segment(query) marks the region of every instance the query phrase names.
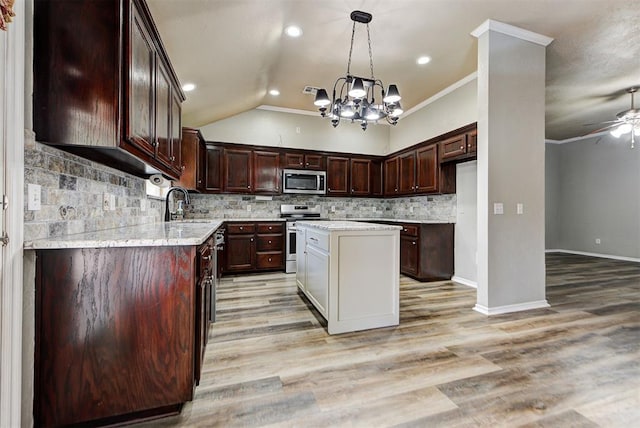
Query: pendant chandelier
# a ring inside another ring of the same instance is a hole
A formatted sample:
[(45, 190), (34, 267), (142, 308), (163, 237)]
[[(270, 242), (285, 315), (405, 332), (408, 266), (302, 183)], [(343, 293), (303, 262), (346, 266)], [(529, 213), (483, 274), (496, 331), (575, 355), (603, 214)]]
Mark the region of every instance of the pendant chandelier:
[[(369, 28), (369, 23), (372, 19), (372, 15), (366, 12), (358, 11), (353, 11), (350, 15), (353, 25), (346, 75), (338, 78), (334, 84), (332, 98), (329, 99), (326, 89), (317, 89), (314, 105), (318, 106), (322, 117), (330, 116), (333, 127), (337, 127), (342, 119), (349, 120), (353, 122), (360, 122), (362, 130), (366, 130), (368, 123), (384, 119), (391, 125), (396, 125), (399, 117), (403, 112), (400, 102), (401, 98), (396, 84), (390, 84), (386, 93), (382, 81), (374, 77), (371, 43)], [(350, 69), (355, 33), (356, 23), (366, 24), (370, 70), (370, 77), (359, 77), (352, 74)]]

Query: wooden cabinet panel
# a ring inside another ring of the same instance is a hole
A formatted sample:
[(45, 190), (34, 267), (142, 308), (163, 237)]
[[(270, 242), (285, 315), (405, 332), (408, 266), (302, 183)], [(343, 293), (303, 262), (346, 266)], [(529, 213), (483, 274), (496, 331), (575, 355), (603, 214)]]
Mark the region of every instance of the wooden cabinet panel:
[(205, 183), (204, 189), (209, 193), (217, 193), (223, 191), (223, 148), (216, 146), (211, 146), (207, 145), (206, 148), (205, 177), (204, 175)]
[(349, 194), (349, 163), (350, 159), (345, 157), (327, 156), (327, 194), (334, 196), (347, 195)]
[(434, 144), (420, 149), (416, 149), (416, 157), (417, 161), (416, 172), (416, 183), (415, 191), (427, 193), (438, 191), (438, 172), (439, 166), (437, 156), (437, 150), (438, 146)]
[(477, 129), (467, 133), (467, 153), (470, 154), (476, 154), (477, 152)]
[(180, 159), (182, 173), (179, 181), (174, 184), (183, 187), (188, 190), (194, 191), (204, 189), (202, 175), (205, 169), (202, 164), (206, 161), (206, 148), (204, 143), (198, 130), (186, 127), (182, 129), (182, 137), (180, 142), (181, 154)]
[(282, 234), (284, 231), (284, 223), (258, 223), (257, 226), (257, 232), (260, 234), (268, 234), (277, 233)]
[(371, 162), (370, 184), (371, 188), (371, 196), (383, 196), (383, 163), (381, 159), (376, 159)]
[(251, 233), (251, 234), (255, 233), (256, 228), (254, 223), (238, 223), (235, 222), (227, 224), (226, 229), (228, 234), (246, 234)]
[(253, 159), (251, 150), (229, 149), (224, 149), (224, 190), (227, 192), (244, 193), (248, 193), (252, 192), (252, 181)]
[(284, 264), (283, 255), (282, 251), (277, 251), (273, 252), (262, 252), (257, 254), (257, 269), (281, 269)]
[(125, 100), (128, 110), (128, 116), (126, 124), (126, 137), (128, 141), (144, 152), (151, 156), (155, 156), (155, 147), (153, 122), (154, 116), (154, 69), (155, 49), (146, 25), (136, 2), (131, 7), (132, 19), (130, 25), (130, 58), (129, 73), (127, 81), (127, 96)]
[(271, 194), (280, 192), (280, 184), (281, 178), (279, 160), (280, 162), (280, 156), (278, 152), (253, 151), (253, 177), (254, 183), (252, 189), (254, 193), (269, 193)]
[(49, 250), (38, 251), (36, 272), (34, 426), (57, 426), (77, 424), (85, 426), (95, 426), (94, 420), (165, 407), (178, 411), (180, 404), (192, 399), (194, 374), (195, 297), (194, 292), (196, 249), (191, 246), (162, 247), (97, 248)]
[(304, 153), (290, 153), (288, 152), (284, 154), (284, 168), (300, 169), (304, 169)]
[(257, 252), (268, 251), (281, 251), (283, 248), (283, 234), (259, 234), (257, 238)]
[(351, 194), (354, 195), (370, 195), (371, 193), (370, 181), (371, 173), (371, 161), (368, 159), (351, 158), (350, 163), (350, 172)]
[(256, 250), (255, 238), (253, 234), (245, 235), (238, 235), (228, 234), (225, 241), (226, 272), (253, 270), (255, 266)]
[(445, 140), (439, 143), (440, 149), (440, 157), (442, 161), (462, 155), (466, 154), (466, 134), (461, 134), (463, 135), (458, 135)]
[(325, 170), (324, 160), (324, 156), (317, 154), (305, 154), (305, 165), (304, 165), (306, 169), (317, 170)]
[(396, 156), (389, 159), (385, 160), (384, 165), (384, 195), (387, 196), (397, 195), (399, 190), (399, 181), (398, 177), (399, 169), (399, 158), (400, 157)]
[(399, 173), (398, 194), (407, 194), (415, 192), (415, 175), (416, 155), (414, 150), (413, 152), (406, 153), (399, 156)]
[(172, 152), (170, 136), (170, 123), (167, 119), (170, 117), (171, 101), (171, 95), (169, 79), (167, 72), (161, 61), (156, 61), (156, 75), (155, 112), (155, 137), (154, 144), (157, 150), (156, 155), (161, 162), (170, 167), (172, 163)]
[(172, 91), (171, 95), (170, 112), (169, 111), (171, 130), (170, 136), (171, 152), (171, 168), (177, 173), (180, 177), (186, 168), (183, 162), (181, 145), (182, 147), (181, 118), (181, 101), (177, 96), (175, 91)]
[(407, 236), (400, 235), (400, 269), (403, 274), (416, 275), (418, 271), (419, 249), (417, 237)]

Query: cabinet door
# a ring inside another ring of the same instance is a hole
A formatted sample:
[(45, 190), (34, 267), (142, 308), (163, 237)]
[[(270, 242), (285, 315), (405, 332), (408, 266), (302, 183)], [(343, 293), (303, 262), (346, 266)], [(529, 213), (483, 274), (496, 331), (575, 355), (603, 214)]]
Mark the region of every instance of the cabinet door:
[(195, 129), (187, 128), (182, 128), (182, 137), (180, 141), (181, 153), (180, 159), (182, 164), (180, 180), (175, 184), (190, 190), (200, 189), (198, 171), (198, 157), (201, 156), (203, 160), (206, 156), (206, 151), (201, 155), (199, 151), (200, 146), (198, 134)]
[(255, 151), (253, 153), (253, 165), (254, 169), (253, 174), (254, 183), (253, 188), (254, 193), (280, 193), (280, 165), (279, 167), (280, 156), (278, 152)]
[(371, 195), (374, 196), (382, 196), (383, 192), (383, 172), (382, 170), (383, 164), (381, 160), (372, 160), (371, 165), (370, 181)]
[(165, 67), (160, 60), (156, 62), (155, 122), (155, 135), (156, 155), (157, 159), (168, 167), (172, 167), (171, 139), (170, 138), (170, 113), (172, 106), (170, 80)]
[(436, 144), (416, 150), (417, 167), (416, 168), (416, 192), (438, 192), (438, 175), (437, 148), (437, 144)]
[(371, 160), (367, 159), (362, 159), (352, 158), (350, 161), (350, 171), (351, 193), (352, 195), (367, 196), (371, 194), (370, 180), (371, 174)]
[(170, 121), (171, 125), (171, 131), (170, 135), (171, 143), (171, 163), (172, 169), (181, 175), (186, 167), (183, 162), (182, 156), (181, 119), (181, 102), (175, 90), (172, 90), (171, 95)]
[(154, 97), (154, 68), (155, 52), (151, 39), (137, 5), (134, 1), (131, 7), (132, 13), (130, 32), (130, 44), (129, 61), (130, 65), (128, 77), (126, 99), (128, 112), (127, 116), (126, 135), (127, 140), (136, 147), (151, 156), (155, 154), (153, 101)]
[(327, 156), (327, 193), (334, 196), (343, 195), (348, 195), (349, 193), (348, 181), (349, 177), (349, 158)]
[(221, 192), (223, 187), (222, 178), (222, 170), (223, 148), (216, 146), (205, 146), (205, 157), (206, 159), (203, 173), (204, 187), (207, 192), (214, 193)]
[(473, 154), (477, 153), (477, 129), (467, 133), (467, 153), (469, 154)]
[(226, 266), (225, 267), (227, 272), (249, 270), (253, 270), (255, 266), (256, 248), (254, 235), (234, 235), (228, 234), (226, 238), (225, 247)]
[(305, 154), (304, 159), (304, 168), (312, 170), (324, 170), (324, 164), (323, 159), (325, 158), (321, 155), (311, 154)]
[(405, 194), (413, 193), (415, 190), (415, 175), (416, 155), (415, 151), (413, 151), (399, 156), (399, 180), (398, 193)]
[(398, 194), (398, 170), (399, 159), (396, 155), (395, 157), (388, 159), (384, 162), (384, 196), (390, 196)]
[(466, 154), (466, 134), (461, 135), (455, 136), (447, 139), (439, 143), (440, 149), (440, 160), (444, 161), (450, 158), (454, 158), (458, 156)]
[(300, 169), (304, 168), (304, 154), (300, 153), (284, 153), (284, 168)]
[(401, 273), (404, 273), (413, 275), (417, 275), (418, 271), (419, 249), (417, 237), (405, 236), (400, 236), (400, 267)]
[(224, 160), (224, 189), (227, 192), (242, 193), (248, 193), (252, 192), (252, 150), (230, 149), (225, 149), (223, 158)]
[(306, 286), (307, 296), (315, 303), (314, 305), (325, 318), (329, 318), (327, 310), (328, 306), (329, 290), (329, 254), (311, 245), (307, 245), (306, 250), (307, 254), (306, 271)]
[(296, 262), (297, 266), (296, 271), (296, 281), (299, 289), (306, 292), (306, 259), (306, 238), (305, 229), (297, 229), (296, 234), (296, 250)]

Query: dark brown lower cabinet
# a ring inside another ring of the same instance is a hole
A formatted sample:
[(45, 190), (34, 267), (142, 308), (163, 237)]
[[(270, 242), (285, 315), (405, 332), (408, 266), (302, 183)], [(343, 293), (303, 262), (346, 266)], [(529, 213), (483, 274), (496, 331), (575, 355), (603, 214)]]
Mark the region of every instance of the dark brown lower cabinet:
[(198, 297), (196, 264), (198, 249), (194, 246), (144, 247), (37, 250), (36, 287), (36, 318), (34, 408), (35, 426), (58, 426), (76, 424), (118, 423), (159, 414), (178, 413), (183, 403), (192, 399), (194, 386), (195, 337), (201, 333), (196, 327), (197, 312), (203, 308), (202, 296)]
[(227, 234), (225, 238), (225, 273), (246, 273), (270, 270), (284, 270), (285, 262), (284, 222), (255, 222), (248, 223), (230, 222), (226, 224)]
[(401, 273), (422, 281), (443, 280), (452, 278), (454, 267), (454, 225), (450, 223), (414, 223), (410, 224), (400, 224), (403, 228), (400, 234), (400, 261)]

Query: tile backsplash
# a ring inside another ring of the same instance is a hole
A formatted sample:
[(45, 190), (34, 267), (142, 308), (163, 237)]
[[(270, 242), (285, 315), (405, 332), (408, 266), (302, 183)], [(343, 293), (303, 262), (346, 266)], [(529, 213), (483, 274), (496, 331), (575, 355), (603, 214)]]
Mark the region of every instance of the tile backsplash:
[(455, 222), (456, 212), (456, 195), (446, 195), (420, 196), (390, 199), (366, 198), (344, 198), (298, 195), (279, 195), (271, 197), (271, 200), (261, 200), (255, 196), (229, 195), (211, 195), (193, 194), (191, 198), (191, 204), (186, 213), (187, 218), (199, 219), (214, 218), (279, 218), (280, 204), (301, 204), (320, 205), (322, 217), (332, 219), (365, 218), (390, 218), (420, 220), (445, 221)]
[[(145, 180), (37, 142), (33, 132), (25, 131), (25, 179), (24, 240), (31, 240), (160, 221), (163, 206), (160, 200), (147, 198), (145, 188)], [(41, 210), (28, 210), (28, 184), (36, 184), (41, 186)], [(115, 210), (103, 210), (103, 195), (106, 193), (115, 197)], [(145, 210), (141, 211), (141, 204), (145, 206)]]

